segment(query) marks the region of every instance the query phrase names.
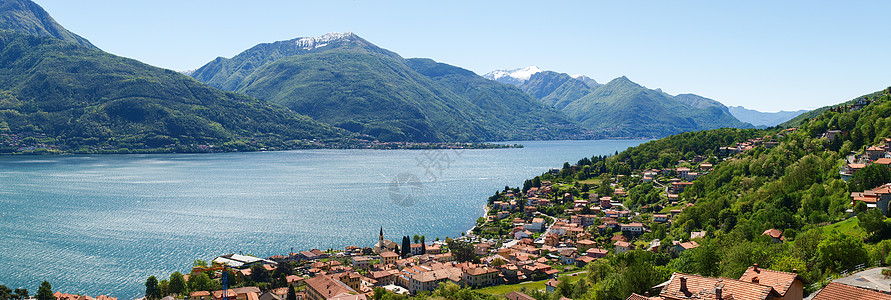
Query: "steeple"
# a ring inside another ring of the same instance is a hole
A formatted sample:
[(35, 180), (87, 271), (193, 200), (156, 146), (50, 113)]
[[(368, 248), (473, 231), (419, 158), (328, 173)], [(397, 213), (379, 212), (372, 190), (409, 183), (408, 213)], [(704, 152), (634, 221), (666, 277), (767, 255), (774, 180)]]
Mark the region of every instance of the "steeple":
[(379, 239), (379, 244), (381, 248), (384, 248), (384, 241), (383, 243), (384, 238), (382, 229), (382, 225), (380, 228)]

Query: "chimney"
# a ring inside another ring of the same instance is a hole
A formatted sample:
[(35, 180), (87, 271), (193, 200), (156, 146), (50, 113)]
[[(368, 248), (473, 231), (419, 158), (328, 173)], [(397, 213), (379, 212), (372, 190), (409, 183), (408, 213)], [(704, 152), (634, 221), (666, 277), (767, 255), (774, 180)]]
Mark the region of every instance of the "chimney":
[(753, 269), (756, 273), (759, 272), (758, 268), (758, 264), (756, 263), (754, 264), (753, 265)]
[(722, 294), (724, 284), (717, 284), (715, 288), (715, 299), (718, 300), (719, 300), (723, 299)]
[(752, 279), (752, 283), (760, 283), (760, 279), (757, 277), (753, 277)]
[(687, 291), (687, 278), (684, 276), (680, 278), (680, 284), (681, 282), (680, 290), (681, 292), (686, 293)]
[(798, 271), (797, 268), (793, 268), (792, 271), (793, 274), (794, 272), (797, 276)]

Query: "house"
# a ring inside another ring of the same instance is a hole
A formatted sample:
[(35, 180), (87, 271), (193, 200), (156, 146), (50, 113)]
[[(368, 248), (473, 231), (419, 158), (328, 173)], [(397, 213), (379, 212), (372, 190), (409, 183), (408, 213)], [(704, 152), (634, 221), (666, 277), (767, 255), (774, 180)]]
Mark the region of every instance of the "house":
[(776, 229), (770, 228), (772, 229), (765, 230), (762, 234), (762, 236), (767, 236), (771, 237), (773, 242), (781, 242), (785, 240), (785, 238), (782, 234), (782, 231)]
[(561, 256), (560, 258), (560, 262), (565, 265), (571, 265), (576, 264), (576, 260), (580, 257), (579, 256), (575, 251), (571, 250), (562, 250), (564, 251), (560, 251)]
[(355, 268), (360, 269), (368, 269), (370, 262), (371, 259), (365, 256), (355, 256), (353, 257), (352, 258), (352, 263)]
[(549, 292), (554, 292), (556, 289), (559, 283), (560, 282), (556, 279), (552, 279), (546, 282), (546, 291)]
[(403, 283), (408, 290), (413, 294), (423, 291), (431, 291), (441, 284), (447, 282), (451, 282), (460, 285), (463, 273), (461, 269), (450, 264), (445, 264), (425, 266), (420, 270), (416, 269), (411, 273), (407, 273), (405, 269), (397, 278), (398, 282), (399, 277), (404, 278)]
[(621, 230), (623, 234), (633, 235), (637, 235), (642, 234), (645, 230), (643, 224), (635, 222), (627, 224), (621, 224), (620, 226), (620, 230)]
[(608, 253), (608, 250), (599, 248), (591, 248), (585, 251), (586, 255), (587, 256), (593, 258), (601, 258), (605, 257)]
[(680, 167), (676, 169), (677, 176), (680, 178), (686, 178), (691, 170), (688, 168), (684, 167)]
[(346, 284), (327, 275), (319, 275), (306, 280), (306, 290), (308, 300), (367, 300), (366, 295), (358, 292)]
[(692, 249), (700, 246), (699, 245), (698, 243), (694, 241), (684, 242), (674, 241), (673, 244), (673, 251), (675, 251), (675, 253), (680, 253), (686, 250)]
[(612, 207), (611, 200), (613, 199), (610, 197), (601, 197), (599, 201), (600, 203), (600, 207), (606, 209), (608, 209)]
[(419, 255), (423, 254), (424, 249), (424, 245), (419, 243), (417, 244), (410, 244), (410, 251), (411, 255), (416, 256), (414, 255)]
[(779, 295), (773, 288), (755, 283), (725, 278), (713, 278), (692, 274), (674, 273), (669, 280), (660, 291), (659, 295), (660, 299), (669, 300), (706, 299), (760, 300), (765, 299), (776, 299)]
[(694, 183), (687, 181), (685, 182), (673, 182), (671, 186), (671, 191), (677, 194), (681, 193), (688, 187)]
[(397, 253), (391, 251), (387, 251), (380, 254), (381, 259), (381, 263), (385, 264), (386, 265), (395, 264), (399, 256)]
[(499, 211), (496, 215), (498, 219), (503, 219), (509, 216), (510, 214), (510, 212), (508, 211)]
[(891, 300), (891, 295), (886, 294), (873, 291), (839, 283), (835, 282), (830, 282), (829, 284), (815, 294), (811, 299), (814, 300), (824, 300), (847, 299), (859, 299), (882, 300)]
[(490, 249), (492, 245), (491, 245), (487, 243), (479, 243), (474, 245), (474, 253), (477, 255), (483, 256), (488, 254)]
[(480, 287), (491, 286), (495, 284), (499, 278), (498, 275), (501, 273), (497, 269), (484, 266), (468, 266), (463, 272), (462, 278), (466, 286), (475, 287)]
[(632, 244), (629, 243), (624, 241), (616, 241), (614, 244), (616, 253), (624, 253), (634, 249)]
[(524, 227), (521, 227), (519, 228), (523, 230), (515, 230), (514, 233), (514, 239), (519, 240), (526, 238), (531, 238), (533, 233), (528, 230), (522, 229)]
[(257, 287), (243, 287), (239, 288), (236, 288), (225, 290), (227, 297), (223, 299), (223, 290), (219, 290), (211, 292), (212, 298), (218, 300), (222, 299), (235, 300), (258, 300), (260, 292), (260, 289)]
[(426, 254), (436, 255), (437, 254), (441, 254), (442, 252), (442, 250), (441, 245), (434, 243), (426, 247)]
[(653, 217), (653, 221), (659, 223), (664, 223), (668, 221), (668, 215), (666, 214), (654, 214)]
[(866, 149), (865, 154), (869, 160), (876, 160), (885, 156), (885, 149), (881, 147), (877, 146), (871, 146)]
[(742, 281), (755, 283), (772, 287), (779, 295), (778, 300), (801, 300), (804, 296), (803, 291), (805, 283), (804, 279), (795, 273), (790, 273), (760, 268), (755, 264), (746, 270), (739, 280)]
[(510, 300), (534, 300), (536, 299), (524, 293), (515, 291), (507, 294), (506, 293), (505, 297)]
[(596, 243), (593, 241), (589, 239), (582, 239), (584, 240), (580, 240), (576, 243), (576, 247), (577, 247), (579, 251), (584, 252), (591, 248), (595, 247)]
[(542, 218), (533, 218), (533, 220), (529, 223), (524, 225), (524, 228), (533, 232), (539, 232), (543, 231), (544, 227), (544, 219)]

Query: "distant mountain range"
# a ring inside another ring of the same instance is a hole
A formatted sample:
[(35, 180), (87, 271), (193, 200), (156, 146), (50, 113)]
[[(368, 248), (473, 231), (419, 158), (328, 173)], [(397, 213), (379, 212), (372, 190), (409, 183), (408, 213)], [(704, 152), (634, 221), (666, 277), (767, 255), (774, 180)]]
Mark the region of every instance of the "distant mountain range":
[(583, 76), (572, 76), (552, 71), (543, 71), (535, 66), (517, 69), (492, 71), (483, 76), (489, 79), (515, 85), (545, 104), (560, 110), (570, 118), (584, 127), (606, 136), (636, 138), (656, 138), (684, 132), (726, 127), (747, 128), (753, 125), (740, 121), (731, 114), (726, 106), (714, 100), (691, 94), (673, 96), (658, 90), (649, 89), (633, 82), (626, 77), (619, 77), (605, 84), (600, 84), (590, 78)]
[(739, 121), (747, 122), (756, 126), (772, 127), (781, 124), (809, 111), (809, 110), (788, 111), (770, 112), (762, 112), (755, 110), (747, 109), (741, 106), (730, 106), (729, 110)]
[(195, 79), (224, 90), (238, 92), (288, 107), (297, 112), (354, 132), (370, 135), (384, 141), (480, 141), (583, 138), (591, 136), (561, 113), (542, 104), (515, 88), (487, 80), (467, 70), (425, 59), (405, 59), (393, 52), (380, 48), (352, 33), (334, 33), (319, 37), (308, 37), (257, 45), (231, 58), (217, 58), (191, 73)]
[(672, 96), (659, 90), (648, 89), (622, 76), (603, 85), (588, 77), (543, 70), (533, 67), (493, 72), (482, 76), (462, 68), (422, 58), (406, 59), (349, 32), (259, 44), (231, 58), (218, 58), (195, 70), (179, 73), (103, 52), (87, 40), (65, 29), (37, 4), (27, 0), (0, 0), (0, 97), (0, 134), (0, 152), (16, 152), (43, 147), (75, 152), (185, 150), (216, 146), (230, 150), (358, 141), (433, 142), (469, 142), (548, 139), (655, 138), (688, 131), (725, 127), (751, 127), (733, 117), (728, 108), (713, 100), (690, 94)]

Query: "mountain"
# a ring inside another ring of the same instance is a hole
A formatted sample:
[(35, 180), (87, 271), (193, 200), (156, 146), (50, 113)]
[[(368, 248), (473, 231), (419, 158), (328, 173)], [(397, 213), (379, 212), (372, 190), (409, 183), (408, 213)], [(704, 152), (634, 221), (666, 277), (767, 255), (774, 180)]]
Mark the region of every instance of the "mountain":
[(646, 88), (635, 83), (623, 76), (595, 89), (589, 94), (565, 106), (562, 110), (572, 119), (578, 122), (583, 126), (616, 137), (632, 137), (655, 138), (684, 132), (727, 127), (745, 128), (752, 126), (739, 121), (730, 114), (726, 107), (713, 100), (690, 94), (679, 95), (674, 97), (663, 92)]
[(633, 82), (624, 77), (617, 78), (604, 85), (586, 76), (569, 74), (542, 70), (534, 66), (510, 70), (498, 70), (487, 73), (484, 77), (501, 82), (515, 85), (544, 104), (560, 110), (571, 119), (600, 136), (632, 138), (656, 138), (684, 132), (726, 127), (748, 128), (752, 125), (739, 121), (731, 114), (726, 106), (717, 101), (692, 94), (670, 95), (659, 89), (648, 89)]
[[(455, 77), (434, 76), (437, 69), (444, 66), (425, 61), (413, 61), (404, 59), (396, 53), (378, 47), (352, 33), (332, 33), (314, 38), (301, 38), (257, 45), (231, 58), (218, 58), (197, 69), (192, 76), (198, 80), (220, 89), (242, 93), (288, 107), (295, 111), (350, 131), (370, 135), (384, 141), (416, 141), (429, 142), (452, 141), (481, 141), (579, 137), (583, 132), (559, 113), (526, 98), (509, 99), (499, 105), (504, 111), (491, 111), (472, 93), (485, 89), (464, 70), (449, 69)], [(553, 120), (554, 124), (537, 124), (528, 120)], [(411, 66), (428, 72), (430, 76), (423, 75)]]
[(749, 123), (758, 126), (772, 127), (792, 119), (799, 115), (808, 112), (808, 110), (788, 111), (783, 111), (768, 113), (770, 112), (762, 112), (755, 110), (747, 109), (742, 106), (730, 106), (728, 108), (731, 114), (741, 121)]
[(483, 77), (490, 80), (494, 80), (499, 82), (507, 84), (518, 85), (527, 80), (534, 74), (544, 71), (535, 66), (529, 66), (529, 67), (507, 70), (496, 70), (483, 75)]
[(78, 44), (89, 48), (98, 49), (86, 39), (69, 31), (56, 22), (44, 9), (35, 3), (29, 0), (4, 0), (0, 2), (0, 29), (16, 31), (23, 34), (50, 37)]
[[(44, 34), (33, 35), (3, 27), (0, 33), (0, 131), (0, 152), (14, 152), (30, 149), (54, 149), (73, 152), (132, 151), (200, 151), (210, 149), (281, 147), (305, 145), (301, 140), (339, 139), (349, 136), (347, 132), (316, 121), (285, 108), (242, 95), (218, 90), (179, 73), (103, 52), (94, 47)], [(4, 25), (26, 24), (31, 21), (26, 13), (7, 13)], [(30, 2), (5, 2), (4, 7), (28, 7), (30, 12), (44, 12), (39, 6)], [(56, 24), (56, 33), (71, 33)], [(20, 21), (13, 18), (24, 15)]]
[(579, 99), (590, 93), (596, 88), (600, 86), (597, 82), (592, 79), (585, 77), (586, 80), (575, 78), (567, 74), (550, 71), (541, 71), (530, 76), (529, 78), (518, 85), (520, 89), (547, 105), (554, 107), (558, 109), (562, 109), (570, 103)]
[(413, 58), (405, 61), (412, 69), (445, 87), (454, 93), (466, 99), (470, 99), (473, 104), (483, 109), (489, 119), (499, 123), (495, 126), (503, 127), (534, 128), (535, 134), (518, 130), (509, 134), (518, 139), (553, 139), (569, 137), (584, 137), (579, 135), (583, 130), (558, 110), (547, 107), (515, 86), (495, 82), (480, 76), (469, 70), (435, 61), (431, 59)]

